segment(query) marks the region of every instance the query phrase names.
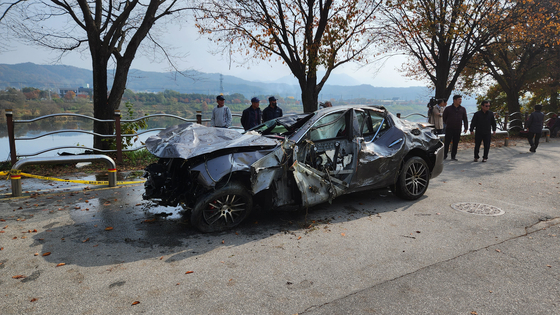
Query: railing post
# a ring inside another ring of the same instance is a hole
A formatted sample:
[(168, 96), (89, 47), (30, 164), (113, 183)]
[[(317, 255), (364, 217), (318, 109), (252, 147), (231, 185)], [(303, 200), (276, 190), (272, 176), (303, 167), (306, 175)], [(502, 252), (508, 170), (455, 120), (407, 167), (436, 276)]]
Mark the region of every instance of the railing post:
[(122, 159), (122, 146), (121, 127), (121, 123), (120, 118), (121, 120), (121, 115), (120, 110), (115, 110), (114, 114), (115, 126), (116, 139), (117, 159), (117, 163), (121, 164), (123, 162)]
[(202, 124), (202, 111), (196, 111), (196, 120), (198, 124)]
[(504, 127), (507, 133), (504, 141), (504, 145), (506, 148), (509, 144), (509, 131), (508, 124), (509, 112), (506, 111), (505, 113), (504, 122)]
[(13, 113), (12, 109), (5, 109), (5, 113), (6, 117), (8, 133), (10, 150), (11, 160), (11, 164), (13, 165), (17, 162), (17, 158), (15, 142), (14, 126), (13, 119)]

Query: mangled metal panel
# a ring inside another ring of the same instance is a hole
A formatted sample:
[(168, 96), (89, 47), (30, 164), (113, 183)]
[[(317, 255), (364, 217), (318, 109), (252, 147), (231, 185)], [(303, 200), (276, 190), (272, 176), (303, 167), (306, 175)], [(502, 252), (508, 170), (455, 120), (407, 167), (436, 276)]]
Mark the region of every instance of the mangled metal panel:
[(281, 177), (283, 171), (282, 167), (289, 157), (289, 153), (286, 152), (292, 152), (292, 144), (285, 140), (282, 145), (269, 154), (257, 161), (251, 165), (251, 183), (253, 194), (256, 194), (261, 191), (270, 188), (273, 181)]
[(335, 178), (300, 163), (296, 160), (292, 166), (294, 177), (299, 190), (300, 190), (302, 197), (302, 204), (305, 208), (311, 206), (328, 201), (331, 202), (336, 197), (343, 194), (345, 189), (345, 183)]
[(432, 128), (427, 124), (423, 124), (415, 122), (411, 122), (406, 120), (400, 119), (390, 114), (393, 119), (394, 123), (400, 127), (406, 137), (405, 142), (406, 147), (405, 150), (409, 151), (414, 148), (419, 147), (425, 148), (436, 147), (440, 147), (436, 144), (441, 141), (436, 135), (431, 132)]
[(208, 160), (192, 168), (193, 171), (198, 171), (199, 173), (197, 181), (208, 188), (212, 187), (223, 178), (227, 175), (228, 176), (233, 173), (241, 171), (244, 172), (249, 172), (252, 164), (256, 161), (270, 154), (270, 150), (258, 150), (260, 151), (240, 152), (236, 152), (216, 157)]
[(256, 133), (247, 133), (243, 135), (236, 131), (224, 128), (207, 127), (196, 123), (184, 123), (186, 124), (177, 125), (170, 127), (162, 131), (157, 135), (149, 137), (146, 141), (146, 147), (149, 152), (160, 158), (178, 158), (187, 159), (220, 150), (247, 147), (273, 147), (281, 143), (277, 140), (264, 137)]
[(361, 172), (357, 172), (352, 184), (353, 188), (373, 185), (383, 187), (388, 185), (392, 182), (399, 171), (400, 165), (400, 161), (407, 150), (403, 150), (405, 146), (404, 136), (402, 131), (395, 128), (391, 128), (381, 137), (373, 141), (362, 141), (359, 143), (358, 164), (357, 168)]

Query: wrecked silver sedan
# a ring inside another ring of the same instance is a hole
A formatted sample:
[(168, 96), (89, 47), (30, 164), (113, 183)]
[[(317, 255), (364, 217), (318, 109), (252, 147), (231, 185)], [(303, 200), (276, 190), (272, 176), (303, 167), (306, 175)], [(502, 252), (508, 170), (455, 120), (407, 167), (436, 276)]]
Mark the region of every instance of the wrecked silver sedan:
[(151, 199), (164, 206), (181, 206), (191, 211), (191, 224), (202, 232), (220, 231), (234, 227), (244, 220), (258, 203), (263, 209), (297, 209), (331, 201), (338, 196), (359, 191), (388, 187), (399, 197), (410, 200), (418, 199), (425, 193), (430, 179), (439, 175), (443, 168), (442, 143), (434, 133), (432, 126), (401, 120), (382, 107), (372, 106), (339, 106), (322, 109), (310, 114), (291, 115), (268, 121), (242, 134), (231, 129), (213, 128), (191, 123), (171, 127), (146, 140), (146, 148), (159, 159), (158, 163), (147, 166), (144, 199)]

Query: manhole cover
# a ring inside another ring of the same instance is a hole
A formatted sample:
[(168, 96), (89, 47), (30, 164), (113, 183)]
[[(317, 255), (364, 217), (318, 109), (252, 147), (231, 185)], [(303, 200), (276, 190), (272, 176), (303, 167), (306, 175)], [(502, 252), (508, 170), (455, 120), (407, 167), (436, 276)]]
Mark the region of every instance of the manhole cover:
[(473, 214), (491, 216), (496, 216), (504, 214), (505, 212), (499, 208), (489, 205), (477, 203), (457, 203), (450, 206), (453, 207), (452, 208), (459, 211), (468, 213)]

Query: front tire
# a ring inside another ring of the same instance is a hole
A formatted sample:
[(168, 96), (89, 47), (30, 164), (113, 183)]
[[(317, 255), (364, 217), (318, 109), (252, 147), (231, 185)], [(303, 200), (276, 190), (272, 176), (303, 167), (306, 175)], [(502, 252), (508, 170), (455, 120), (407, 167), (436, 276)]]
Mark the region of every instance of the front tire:
[(239, 183), (233, 182), (219, 189), (210, 192), (199, 199), (196, 203), (192, 211), (191, 218), (191, 224), (201, 232), (215, 232), (228, 230), (240, 224), (250, 213), (252, 209), (253, 203), (252, 197), (245, 187)]
[(430, 170), (425, 160), (418, 156), (414, 156), (405, 161), (403, 167), (395, 185), (395, 192), (398, 197), (408, 200), (416, 200), (422, 196), (428, 188), (430, 176)]

